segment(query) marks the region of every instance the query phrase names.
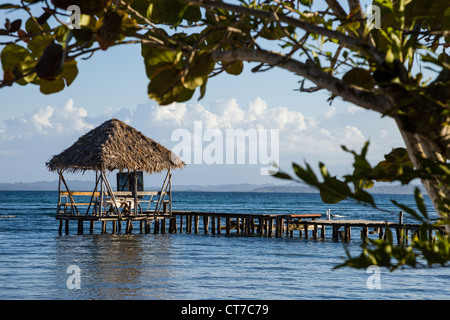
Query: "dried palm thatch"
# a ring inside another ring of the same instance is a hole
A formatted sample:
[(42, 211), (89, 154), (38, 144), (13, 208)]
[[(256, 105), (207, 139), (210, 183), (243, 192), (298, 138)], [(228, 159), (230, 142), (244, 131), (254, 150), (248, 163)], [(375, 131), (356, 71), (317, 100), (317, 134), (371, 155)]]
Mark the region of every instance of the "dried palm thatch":
[(103, 169), (111, 171), (116, 170), (125, 171), (141, 170), (150, 173), (160, 172), (172, 168), (181, 168), (186, 165), (181, 159), (169, 150), (125, 123), (117, 119), (111, 119), (82, 136), (70, 147), (65, 150), (61, 153), (52, 157), (46, 165), (50, 171), (83, 172), (89, 170), (99, 170)]

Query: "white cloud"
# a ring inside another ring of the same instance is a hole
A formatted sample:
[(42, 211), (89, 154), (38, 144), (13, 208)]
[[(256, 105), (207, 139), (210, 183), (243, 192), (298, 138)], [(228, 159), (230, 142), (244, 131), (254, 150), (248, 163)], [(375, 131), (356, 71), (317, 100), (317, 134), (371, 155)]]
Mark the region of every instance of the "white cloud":
[[(337, 163), (348, 163), (348, 155), (341, 150), (340, 146), (343, 145), (359, 151), (365, 141), (371, 139), (368, 128), (377, 128), (376, 139), (385, 138), (388, 131), (375, 124), (372, 116), (370, 124), (361, 118), (362, 112), (358, 112), (359, 117), (354, 119), (350, 116), (343, 117), (344, 113), (336, 113), (336, 108), (332, 107), (318, 116), (306, 119), (302, 112), (281, 106), (269, 106), (262, 98), (256, 98), (247, 105), (240, 105), (236, 99), (223, 100), (212, 103), (206, 107), (199, 103), (194, 104), (178, 103), (162, 107), (151, 101), (133, 108), (105, 109), (103, 113), (98, 115), (89, 114), (85, 108), (76, 106), (72, 98), (57, 106), (41, 107), (24, 114), (18, 114), (0, 122), (0, 160), (3, 165), (0, 176), (7, 177), (12, 168), (28, 168), (30, 176), (35, 172), (46, 172), (45, 163), (51, 156), (62, 151), (69, 146), (81, 135), (105, 121), (114, 117), (126, 122), (153, 139), (170, 148), (179, 142), (170, 140), (173, 131), (180, 128), (193, 132), (195, 122), (201, 121), (203, 130), (216, 129), (225, 134), (225, 129), (279, 129), (280, 163), (300, 162), (304, 159), (311, 163), (321, 160), (330, 165)], [(392, 146), (386, 144), (398, 142), (394, 136), (378, 144), (371, 141), (378, 153), (385, 149), (387, 154)]]
[(29, 139), (37, 135), (46, 136), (62, 135), (73, 132), (84, 132), (88, 129), (93, 128), (92, 124), (86, 122), (87, 112), (84, 108), (76, 108), (71, 98), (64, 103), (56, 107), (48, 106), (36, 109), (23, 115), (16, 115), (2, 122), (0, 134), (3, 141), (9, 141), (19, 139)]
[(347, 108), (347, 112), (351, 114), (355, 114), (355, 113), (363, 110), (362, 108), (355, 105), (351, 105)]
[(336, 107), (332, 106), (328, 108), (324, 113), (324, 117), (328, 119), (332, 118), (335, 114), (336, 110)]

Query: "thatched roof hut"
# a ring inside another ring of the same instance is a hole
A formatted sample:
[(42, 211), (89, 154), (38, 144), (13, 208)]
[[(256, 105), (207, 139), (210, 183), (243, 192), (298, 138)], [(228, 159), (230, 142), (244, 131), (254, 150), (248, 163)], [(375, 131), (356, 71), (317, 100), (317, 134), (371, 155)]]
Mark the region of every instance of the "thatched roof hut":
[(59, 154), (54, 156), (45, 164), (50, 171), (54, 171), (83, 172), (89, 170), (105, 170), (112, 171), (114, 170), (143, 171), (147, 173), (153, 173), (174, 168), (181, 168), (186, 165), (179, 157), (166, 148), (125, 123), (117, 119), (111, 119), (82, 136), (71, 146)]

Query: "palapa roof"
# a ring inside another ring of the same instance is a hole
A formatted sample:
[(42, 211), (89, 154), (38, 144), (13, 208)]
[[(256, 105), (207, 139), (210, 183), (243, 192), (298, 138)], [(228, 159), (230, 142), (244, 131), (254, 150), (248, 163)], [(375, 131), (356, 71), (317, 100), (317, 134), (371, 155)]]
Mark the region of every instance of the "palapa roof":
[(56, 171), (83, 172), (89, 170), (99, 170), (103, 169), (111, 171), (116, 170), (137, 170), (149, 173), (159, 172), (173, 168), (180, 168), (185, 166), (185, 163), (176, 155), (162, 145), (147, 137), (139, 131), (117, 119), (112, 119), (107, 121), (83, 135), (71, 146), (59, 154), (52, 157), (46, 164), (50, 171)]

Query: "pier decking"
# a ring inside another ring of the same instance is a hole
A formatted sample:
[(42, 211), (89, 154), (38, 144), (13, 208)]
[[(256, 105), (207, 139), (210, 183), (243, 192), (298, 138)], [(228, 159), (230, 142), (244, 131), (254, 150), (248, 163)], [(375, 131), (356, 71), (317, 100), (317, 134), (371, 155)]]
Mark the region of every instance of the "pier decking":
[[(162, 212), (157, 214), (153, 212), (144, 212), (140, 214), (127, 216), (109, 215), (96, 216), (92, 215), (62, 214), (57, 215), (56, 219), (60, 221), (59, 231), (61, 235), (65, 223), (65, 233), (69, 234), (69, 221), (77, 221), (77, 232), (81, 235), (84, 231), (84, 222), (89, 223), (89, 232), (93, 233), (95, 221), (101, 223), (101, 234), (110, 233), (114, 234), (122, 232), (122, 223), (125, 223), (124, 233), (133, 233), (134, 225), (139, 224), (139, 233), (153, 233), (185, 233), (189, 234), (193, 233), (237, 235), (276, 237), (298, 237), (308, 239), (325, 239), (327, 235), (335, 240), (349, 241), (355, 229), (359, 230), (361, 240), (365, 239), (371, 234), (378, 234), (380, 239), (385, 235), (386, 227), (395, 232), (398, 244), (408, 241), (408, 236), (418, 234), (420, 224), (403, 224), (401, 215), (398, 223), (393, 222), (358, 220), (331, 220), (319, 219), (321, 214), (286, 214), (223, 213), (192, 211), (179, 211), (173, 210), (171, 214)], [(435, 230), (429, 229), (431, 236), (433, 231), (443, 232), (443, 230)], [(327, 228), (331, 228), (331, 232), (326, 233)]]

